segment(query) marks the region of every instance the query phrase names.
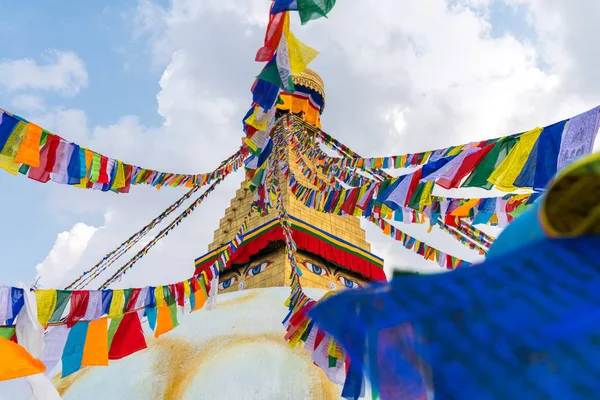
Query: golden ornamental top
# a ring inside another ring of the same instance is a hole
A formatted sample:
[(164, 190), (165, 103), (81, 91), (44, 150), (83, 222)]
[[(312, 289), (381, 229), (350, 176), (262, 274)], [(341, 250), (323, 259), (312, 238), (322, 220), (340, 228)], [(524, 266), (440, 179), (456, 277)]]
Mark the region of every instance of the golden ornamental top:
[(323, 102), (325, 102), (325, 98), (324, 83), (321, 77), (314, 71), (308, 68), (307, 67), (304, 71), (297, 75), (295, 75), (292, 77), (294, 85), (301, 85), (313, 90), (314, 90), (323, 96)]

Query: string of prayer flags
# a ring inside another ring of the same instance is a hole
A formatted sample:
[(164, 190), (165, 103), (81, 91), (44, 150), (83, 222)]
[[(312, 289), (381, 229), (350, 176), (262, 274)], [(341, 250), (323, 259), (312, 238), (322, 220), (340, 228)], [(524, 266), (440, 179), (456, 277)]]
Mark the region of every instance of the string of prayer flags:
[[(275, 152), (267, 178), (268, 186), (276, 198), (276, 206), (279, 216), (279, 222), (284, 234), (287, 255), (292, 267), (292, 275), (290, 285), (291, 292), (285, 304), (290, 311), (283, 322), (286, 330), (285, 339), (293, 348), (304, 342), (305, 349), (311, 352), (314, 363), (324, 371), (330, 380), (338, 384), (344, 384), (344, 396), (360, 394), (362, 381), (359, 377), (357, 384), (355, 371), (339, 345), (328, 335), (317, 327), (308, 317), (308, 312), (317, 303), (304, 294), (301, 283), (301, 274), (296, 256), (297, 247), (290, 231), (290, 220), (281, 195), (280, 180), (276, 177), (281, 173), (285, 174), (289, 171), (281, 171), (280, 165), (288, 165), (287, 154), (284, 150), (286, 144), (283, 131), (277, 130), (275, 134)], [(346, 373), (346, 369), (353, 372)]]
[(55, 135), (21, 117), (0, 109), (0, 167), (13, 175), (21, 174), (42, 183), (50, 181), (82, 188), (120, 193), (128, 193), (132, 185), (150, 185), (159, 189), (164, 186), (173, 187), (189, 187), (205, 185), (240, 168), (245, 155), (243, 151), (239, 151), (224, 162), (212, 172), (200, 174), (182, 174), (157, 171), (129, 164), (97, 153)]
[(349, 149), (334, 138), (321, 131), (320, 136), (323, 143), (331, 148), (340, 149), (346, 156), (339, 158), (324, 156), (318, 160), (326, 173), (335, 166), (342, 168), (362, 169), (368, 171), (383, 168), (405, 168), (420, 167), (424, 169), (445, 158), (451, 162), (441, 167), (422, 182), (435, 180), (436, 184), (447, 189), (461, 187), (495, 188), (508, 192), (514, 191), (518, 188), (539, 191), (544, 189), (552, 177), (568, 163), (590, 152), (600, 125), (600, 106), (572, 118), (543, 128), (536, 128), (527, 132), (425, 152), (393, 156), (364, 158), (352, 154)]
[(461, 267), (467, 267), (471, 265), (471, 263), (445, 253), (426, 244), (413, 237), (408, 235), (393, 225), (380, 218), (372, 216), (369, 219), (382, 230), (384, 234), (386, 234), (395, 240), (401, 242), (406, 249), (412, 251), (426, 259), (437, 263), (440, 267), (448, 269), (455, 269)]
[[(146, 255), (149, 251), (158, 241), (167, 236), (169, 232), (179, 225), (182, 221), (194, 211), (216, 187), (224, 178), (224, 176), (218, 179), (208, 188), (168, 225), (162, 230), (125, 264), (121, 267), (109, 278), (100, 286), (100, 290), (106, 288), (135, 265), (142, 257)], [(96, 277), (111, 264), (105, 264), (101, 269), (95, 272), (92, 279)]]
[[(16, 342), (15, 323), (19, 318), (26, 318), (30, 315), (24, 306), (24, 288), (0, 287), (0, 355), (0, 360), (4, 359), (5, 354), (11, 358), (11, 363), (0, 363), (0, 380), (43, 372), (52, 377), (59, 362), (62, 367), (62, 377), (68, 376), (87, 366), (107, 366), (110, 360), (120, 359), (147, 347), (140, 319), (147, 315), (149, 325), (157, 337), (178, 326), (177, 307), (189, 307), (190, 312), (197, 311), (205, 305), (215, 272), (209, 270), (184, 281), (173, 284), (154, 287), (93, 291), (81, 290), (73, 291), (49, 289), (36, 290), (28, 299), (28, 306), (38, 310), (37, 319), (45, 330), (43, 351), (38, 361), (24, 349), (7, 344)], [(13, 366), (12, 357), (20, 360)]]

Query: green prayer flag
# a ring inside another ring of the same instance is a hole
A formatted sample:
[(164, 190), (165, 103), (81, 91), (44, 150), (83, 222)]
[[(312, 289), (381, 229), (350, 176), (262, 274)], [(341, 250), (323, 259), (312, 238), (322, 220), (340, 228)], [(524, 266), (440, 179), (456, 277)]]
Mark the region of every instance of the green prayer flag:
[(93, 156), (91, 166), (91, 173), (90, 182), (95, 183), (98, 181), (100, 172), (101, 164), (101, 155), (97, 153), (93, 153)]
[(110, 324), (108, 330), (108, 349), (110, 350), (115, 334), (123, 318), (123, 316), (121, 316), (121, 317), (113, 319), (111, 319)]
[(57, 299), (55, 309), (49, 321), (50, 322), (59, 322), (66, 307), (69, 302), (71, 295), (70, 291), (61, 290), (57, 290)]
[(495, 144), (491, 150), (471, 173), (460, 187), (475, 187), (482, 188), (489, 190), (493, 188), (493, 184), (487, 181), (492, 173), (506, 157), (517, 142), (518, 139), (514, 137), (506, 137)]
[(303, 25), (312, 20), (317, 19), (321, 17), (326, 17), (331, 10), (334, 6), (337, 0), (297, 0), (298, 7), (298, 11), (301, 21)]
[(177, 318), (177, 304), (175, 303), (169, 305), (169, 309), (171, 318), (173, 324), (173, 328), (177, 327), (179, 324)]
[(10, 339), (15, 335), (16, 329), (15, 327), (1, 327), (0, 330), (0, 337), (8, 340), (12, 340)]
[(125, 300), (124, 301), (123, 312), (125, 312), (129, 303), (130, 297), (131, 299), (132, 289), (130, 288), (124, 290), (124, 296)]
[(40, 147), (42, 147), (46, 144), (48, 135), (49, 134), (51, 133), (45, 130), (42, 130), (42, 135), (40, 141)]
[(22, 164), (19, 169), (19, 173), (25, 175), (27, 175), (29, 171), (30, 167), (29, 165), (23, 164)]
[(328, 365), (331, 369), (332, 368), (336, 367), (337, 362), (337, 358), (336, 358), (332, 356), (328, 356)]
[(283, 85), (276, 63), (273, 61), (267, 64), (257, 77), (257, 78), (268, 82), (281, 88)]

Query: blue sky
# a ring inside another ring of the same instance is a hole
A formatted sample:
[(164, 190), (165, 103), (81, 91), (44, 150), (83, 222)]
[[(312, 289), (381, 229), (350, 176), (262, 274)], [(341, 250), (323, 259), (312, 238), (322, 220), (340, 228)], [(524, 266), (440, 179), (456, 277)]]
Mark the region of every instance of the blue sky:
[[(599, 104), (600, 82), (597, 78), (600, 49), (596, 16), (600, 14), (600, 2), (590, 2), (575, 8), (563, 0), (379, 0), (376, 7), (366, 7), (364, 0), (340, 0), (328, 19), (292, 26), (298, 38), (322, 52), (312, 65), (324, 79), (328, 98), (323, 120), (326, 131), (364, 155), (401, 154), (519, 132), (567, 118)], [(266, 0), (76, 1), (72, 0), (0, 1), (0, 69), (27, 59), (34, 59), (37, 71), (56, 64), (52, 51), (68, 52), (85, 65), (83, 71), (74, 60), (55, 74), (59, 91), (39, 81), (30, 88), (8, 89), (7, 76), (0, 76), (0, 106), (43, 125), (61, 136), (115, 158), (156, 169), (190, 173), (207, 172), (238, 148), (241, 134), (239, 121), (249, 106), (252, 78), (261, 67), (251, 61), (264, 36), (268, 4)], [(45, 185), (0, 171), (0, 254), (0, 283), (11, 285), (35, 280), (37, 264), (42, 264), (42, 277), (46, 286), (62, 287), (182, 195), (182, 190), (135, 188), (127, 196), (81, 190), (50, 182)], [(199, 209), (141, 260), (119, 285), (128, 287), (173, 282), (190, 277), (194, 257), (204, 253), (218, 222), (242, 177), (239, 173), (221, 185)], [(372, 227), (365, 227), (374, 252), (385, 258), (387, 271), (398, 267), (438, 272), (438, 267), (401, 248)], [(470, 261), (478, 257), (437, 230), (428, 235), (421, 226), (403, 226), (406, 232), (446, 252)], [(86, 75), (85, 85), (59, 79)], [(13, 77), (29, 78), (17, 72)]]
[[(22, 2), (4, 2), (0, 20), (0, 35), (5, 38), (0, 55), (0, 65), (32, 58), (40, 69), (53, 63), (52, 51), (70, 52), (84, 65), (85, 82), (69, 91), (37, 87), (8, 91), (0, 76), (0, 106), (35, 121), (48, 121), (45, 127), (66, 138), (125, 161), (177, 172), (204, 172), (234, 151), (240, 141), (239, 120), (247, 107), (252, 76), (260, 69), (251, 58), (263, 37), (268, 3), (256, 0), (239, 5), (232, 1), (118, 1), (86, 2), (49, 0), (36, 2), (35, 8)], [(442, 0), (430, 0), (420, 5), (382, 3), (381, 7), (362, 14), (352, 5), (339, 5), (328, 19), (294, 27), (299, 37), (322, 52), (313, 64), (326, 80), (329, 102), (323, 118), (326, 129), (362, 153), (376, 155), (426, 150), (471, 140), (521, 131), (568, 117), (593, 105), (593, 96), (583, 97), (576, 89), (592, 87), (566, 67), (569, 47), (561, 53), (555, 46), (560, 29), (534, 23), (552, 9), (522, 0), (454, 0), (445, 4)], [(83, 239), (82, 252), (68, 251), (76, 237), (66, 239), (53, 264), (72, 263), (68, 278), (88, 267), (181, 195), (180, 190), (156, 192), (144, 187), (127, 196), (81, 191), (52, 183), (44, 184), (0, 173), (0, 205), (5, 212), (0, 237), (3, 265), (1, 274), (3, 283), (31, 282), (36, 276), (35, 266), (48, 256), (60, 234), (71, 232), (77, 224), (104, 229), (92, 239)], [(180, 246), (193, 239), (194, 251), (189, 250), (188, 263), (206, 248), (224, 205), (215, 200), (216, 208), (194, 218), (195, 237), (184, 230)], [(424, 266), (423, 261), (368, 230), (374, 249), (389, 257), (388, 264)], [(173, 239), (165, 241), (164, 260), (175, 247)], [(42, 105), (31, 107), (18, 96), (29, 96)], [(163, 261), (144, 261), (154, 273)], [(130, 281), (144, 280), (154, 274), (133, 274)], [(455, 248), (433, 234), (432, 243)], [(106, 223), (105, 216), (118, 215), (118, 222)], [(223, 188), (222, 198), (226, 202), (232, 192)], [(457, 248), (458, 255), (468, 258), (473, 255)], [(188, 265), (178, 267), (180, 275), (190, 270)], [(178, 154), (178, 143), (188, 154)], [(418, 46), (419, 54), (409, 52)]]
[[(1, 59), (33, 58), (41, 62), (42, 54), (49, 49), (69, 50), (78, 54), (85, 63), (89, 78), (88, 85), (77, 96), (67, 97), (55, 93), (41, 92), (46, 103), (67, 108), (77, 108), (85, 110), (92, 124), (111, 124), (124, 115), (138, 115), (146, 124), (157, 125), (161, 119), (157, 112), (156, 97), (161, 70), (152, 66), (152, 61), (144, 42), (135, 42), (131, 20), (136, 4), (113, 0), (96, 2), (50, 0), (36, 2), (35, 8), (25, 2), (3, 2), (3, 11), (0, 15), (0, 36), (11, 39), (3, 41)], [(35, 276), (35, 265), (43, 260), (55, 241), (57, 232), (68, 231), (81, 218), (91, 225), (101, 225), (102, 215), (91, 213), (84, 215), (61, 211), (55, 212), (52, 205), (39, 201), (47, 195), (47, 187), (19, 176), (15, 178), (7, 174), (0, 174), (0, 187), (4, 188), (0, 201), (0, 208), (11, 211), (4, 214), (3, 225), (9, 229), (2, 229), (0, 240), (3, 257), (1, 273), (3, 283), (15, 284), (19, 281), (30, 282)], [(28, 118), (27, 110), (12, 110), (10, 100), (0, 93), (0, 106)]]

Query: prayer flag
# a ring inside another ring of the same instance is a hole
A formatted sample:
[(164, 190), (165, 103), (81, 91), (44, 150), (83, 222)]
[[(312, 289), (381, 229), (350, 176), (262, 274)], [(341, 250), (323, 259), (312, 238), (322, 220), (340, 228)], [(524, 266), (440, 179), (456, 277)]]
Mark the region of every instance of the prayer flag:
[(78, 371), (82, 365), (83, 351), (87, 333), (89, 322), (83, 321), (76, 324), (70, 329), (63, 352), (62, 359), (62, 379)]
[(116, 331), (112, 340), (109, 352), (109, 359), (114, 360), (123, 358), (143, 349), (147, 348), (147, 346), (138, 314), (134, 312), (125, 314), (120, 323)]
[(83, 355), (81, 365), (84, 366), (108, 366), (108, 318), (102, 318), (94, 321), (90, 321), (83, 351)]
[(13, 379), (17, 378), (41, 373), (46, 370), (46, 366), (39, 360), (35, 358), (21, 346), (1, 336), (0, 337), (0, 381)]

